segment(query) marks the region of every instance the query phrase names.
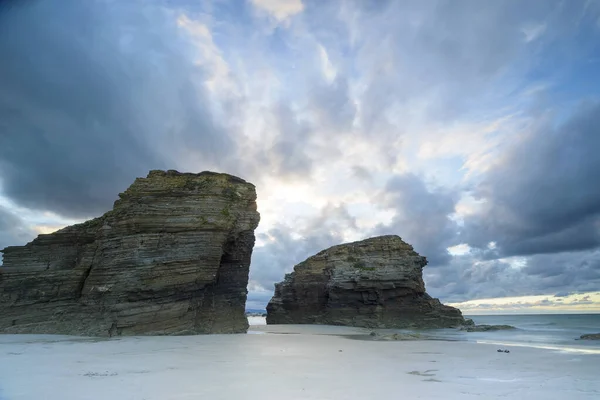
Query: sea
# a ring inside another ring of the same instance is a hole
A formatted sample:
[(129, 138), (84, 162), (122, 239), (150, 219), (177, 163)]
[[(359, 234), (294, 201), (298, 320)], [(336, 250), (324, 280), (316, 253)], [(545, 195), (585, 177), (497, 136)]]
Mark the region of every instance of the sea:
[[(468, 341), (497, 345), (500, 349), (504, 346), (519, 346), (549, 349), (559, 351), (586, 354), (600, 354), (600, 340), (580, 340), (580, 335), (587, 334), (600, 333), (600, 314), (538, 314), (512, 315), (465, 315), (465, 317), (470, 318), (478, 325), (511, 325), (517, 329), (482, 332), (467, 332), (455, 329), (443, 329), (428, 331), (420, 331), (424, 336), (435, 340)], [(266, 320), (263, 316), (248, 317), (251, 325), (264, 325)], [(408, 332), (405, 330), (384, 330), (390, 332)]]
[(486, 332), (468, 332), (452, 330), (441, 330), (437, 332), (441, 338), (447, 338), (453, 340), (462, 340), (499, 345), (532, 347), (543, 348), (576, 353), (590, 353), (600, 354), (600, 340), (580, 340), (580, 335), (587, 334), (600, 333), (600, 314), (529, 314), (525, 315), (465, 315), (465, 317), (470, 318), (478, 325), (511, 325), (517, 329)]

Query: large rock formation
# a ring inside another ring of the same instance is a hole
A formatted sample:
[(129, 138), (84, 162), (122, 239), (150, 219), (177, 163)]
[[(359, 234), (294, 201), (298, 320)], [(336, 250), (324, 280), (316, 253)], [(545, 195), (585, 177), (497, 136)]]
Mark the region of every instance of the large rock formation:
[(322, 251), (294, 267), (294, 272), (286, 275), (284, 281), (275, 285), (275, 293), (267, 307), (267, 324), (325, 324), (377, 328), (437, 328), (462, 326), (465, 322), (460, 310), (444, 305), (426, 293), (421, 270), (427, 264), (427, 260), (414, 251), (412, 247), (397, 236), (381, 236), (357, 242), (338, 245)]
[(254, 186), (237, 177), (209, 172), (194, 174), (171, 171), (151, 171), (146, 178), (138, 178), (115, 202), (113, 210), (98, 218), (41, 236), (24, 246), (3, 249), (4, 266), (0, 267), (0, 333), (45, 333), (108, 336), (118, 335), (226, 333), (246, 332), (248, 324), (244, 314), (250, 260), (255, 239), (254, 230), (259, 223)]

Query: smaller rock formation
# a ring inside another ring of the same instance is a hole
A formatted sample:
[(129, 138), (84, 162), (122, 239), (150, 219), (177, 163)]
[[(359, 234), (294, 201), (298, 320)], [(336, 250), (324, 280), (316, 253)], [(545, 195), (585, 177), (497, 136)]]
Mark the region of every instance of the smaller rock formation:
[(480, 325), (471, 325), (462, 327), (461, 330), (463, 330), (469, 332), (486, 332), (491, 331), (508, 330), (512, 330), (517, 329), (513, 326), (507, 325), (489, 325), (484, 324)]
[(593, 334), (585, 334), (580, 336), (580, 340), (600, 340), (600, 333), (597, 333)]
[(428, 338), (418, 333), (400, 333), (384, 334), (380, 334), (372, 331), (369, 335), (370, 339), (374, 341), (400, 341), (423, 340)]
[(362, 241), (334, 246), (320, 252), (294, 267), (294, 272), (287, 274), (284, 281), (275, 285), (275, 293), (267, 307), (267, 324), (317, 324), (340, 325), (373, 328), (441, 328), (462, 326), (465, 322), (459, 309), (443, 305), (426, 293), (421, 270), (427, 263), (427, 259), (415, 252), (411, 246), (394, 234), (367, 239)]
[(146, 178), (138, 178), (115, 202), (113, 210), (98, 218), (62, 229), (54, 233), (40, 236), (27, 245), (4, 248), (4, 263), (0, 270), (0, 333), (70, 334), (99, 336), (217, 333), (245, 332), (249, 324), (244, 314), (250, 260), (255, 239), (254, 230), (259, 222), (254, 185), (231, 175), (208, 172), (195, 174), (172, 171), (151, 171)]

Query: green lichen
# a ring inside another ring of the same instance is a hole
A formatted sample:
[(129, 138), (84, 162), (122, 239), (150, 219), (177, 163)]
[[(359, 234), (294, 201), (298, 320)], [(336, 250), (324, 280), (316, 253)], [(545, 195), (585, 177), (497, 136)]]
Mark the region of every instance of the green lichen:
[(221, 213), (224, 217), (229, 218), (231, 214), (229, 207), (226, 207), (221, 210)]
[[(298, 268), (302, 269), (303, 268), (307, 265), (307, 261), (305, 261), (307, 260), (303, 261), (297, 264), (294, 268), (294, 269)], [(286, 276), (288, 275), (290, 274), (286, 274)]]
[(239, 196), (236, 191), (233, 185), (229, 184), (222, 192), (225, 198), (231, 201), (235, 201), (239, 199)]
[(365, 271), (373, 271), (376, 269), (373, 267), (367, 267), (364, 261), (360, 260), (358, 261), (356, 261), (353, 265), (354, 268), (357, 269)]
[(174, 191), (190, 191), (201, 192), (207, 189), (229, 185), (227, 177), (220, 174), (198, 174), (155, 171), (151, 171), (147, 178), (138, 178), (125, 192), (120, 195), (121, 198), (128, 198), (139, 194), (149, 192)]

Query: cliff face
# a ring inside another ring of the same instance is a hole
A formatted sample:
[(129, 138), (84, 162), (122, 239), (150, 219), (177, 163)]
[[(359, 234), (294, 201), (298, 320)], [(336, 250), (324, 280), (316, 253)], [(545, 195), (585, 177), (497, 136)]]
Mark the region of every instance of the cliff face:
[(294, 267), (294, 272), (287, 274), (284, 281), (275, 285), (275, 293), (267, 307), (267, 324), (320, 324), (345, 325), (374, 328), (431, 328), (454, 327), (466, 323), (459, 309), (443, 305), (426, 293), (421, 270), (427, 264), (427, 260), (414, 251), (412, 247), (397, 236), (381, 236), (357, 242), (339, 245), (322, 251)]
[(254, 185), (233, 176), (208, 172), (191, 174), (174, 171), (151, 171), (146, 178), (138, 178), (115, 202), (113, 210), (98, 218), (46, 235), (41, 235), (26, 246), (4, 248), (4, 263), (0, 270), (0, 333), (48, 333), (105, 336), (155, 334), (233, 333), (246, 331), (248, 324), (244, 313), (250, 260), (255, 240), (254, 231), (259, 222)]

